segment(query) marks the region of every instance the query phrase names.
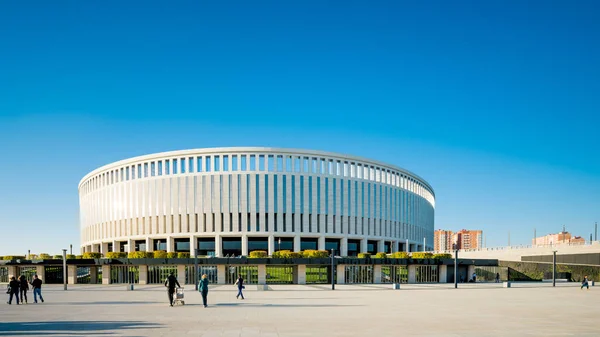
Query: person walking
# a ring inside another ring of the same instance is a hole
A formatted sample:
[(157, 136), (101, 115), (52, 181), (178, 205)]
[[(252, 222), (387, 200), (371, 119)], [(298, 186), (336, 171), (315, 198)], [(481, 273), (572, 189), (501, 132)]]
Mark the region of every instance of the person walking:
[(18, 306), (19, 304), (19, 292), (20, 282), (13, 276), (12, 276), (9, 283), (9, 299), (8, 304), (11, 305), (12, 303), (13, 295), (16, 299), (16, 302)]
[(198, 289), (202, 296), (203, 304), (205, 308), (207, 307), (207, 303), (208, 287), (209, 282), (206, 274), (203, 274), (201, 280), (200, 280)]
[(498, 283), (500, 282), (500, 275), (501, 274), (497, 273), (495, 278), (495, 282)]
[(585, 275), (581, 285), (581, 289), (582, 291), (583, 287), (586, 287), (588, 291), (589, 289), (588, 277), (589, 276)]
[(31, 282), (32, 288), (33, 286), (34, 303), (38, 303), (37, 299), (38, 295), (40, 299), (43, 304), (44, 300), (41, 293), (42, 282), (41, 278), (40, 280), (37, 274), (36, 274)]
[(473, 283), (476, 283), (476, 273), (473, 273), (472, 278)]
[(172, 307), (173, 307), (174, 294), (176, 290), (176, 286), (181, 287), (173, 273), (171, 272), (165, 281), (164, 285), (168, 288), (168, 296), (171, 308)]
[(238, 300), (241, 295), (241, 299), (244, 300), (244, 298), (242, 290), (245, 289), (244, 282), (244, 280), (240, 275), (234, 284), (237, 285), (238, 289), (238, 293), (235, 298), (238, 298)]
[(20, 285), (20, 299), (21, 303), (23, 303), (27, 304), (28, 301), (27, 296), (27, 292), (29, 289), (29, 285), (24, 274), (19, 277)]

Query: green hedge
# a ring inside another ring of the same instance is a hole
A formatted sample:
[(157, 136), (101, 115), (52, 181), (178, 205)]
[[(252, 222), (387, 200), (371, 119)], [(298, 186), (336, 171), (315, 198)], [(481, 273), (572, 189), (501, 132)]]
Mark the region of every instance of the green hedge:
[(177, 253), (177, 258), (190, 258), (190, 253), (188, 252), (181, 252)]
[(373, 258), (382, 259), (387, 258), (387, 254), (383, 252), (378, 252), (378, 254), (377, 252)]
[(26, 256), (5, 256), (4, 255), (3, 260), (14, 260), (23, 259), (24, 261), (25, 257)]
[(153, 257), (157, 259), (166, 259), (167, 257), (167, 252), (162, 250), (158, 250), (153, 252)]
[(76, 259), (76, 255), (72, 254), (67, 254), (66, 257), (68, 259)]
[(305, 258), (328, 258), (330, 253), (328, 251), (324, 250), (306, 250), (302, 252), (302, 256)]
[(127, 257), (127, 253), (123, 252), (110, 252), (106, 253), (105, 257), (110, 259), (125, 258)]
[(63, 258), (63, 256), (58, 254), (56, 255), (55, 256), (54, 254), (53, 259), (58, 259), (62, 260)]
[(268, 253), (266, 251), (258, 250), (256, 251), (254, 251), (250, 252), (249, 257), (250, 258), (264, 258), (268, 257)]
[(76, 254), (75, 259), (83, 259), (83, 255), (77, 255)]
[(133, 251), (135, 252), (131, 252), (128, 254), (128, 258), (132, 259), (149, 258), (154, 258), (154, 254), (153, 252), (137, 251)]
[(49, 254), (45, 253), (41, 253), (40, 255), (39, 253), (39, 259), (43, 259), (41, 260), (47, 259), (51, 259), (51, 256)]
[(175, 252), (168, 252), (167, 254), (167, 258), (171, 259), (176, 258), (177, 258), (177, 253)]
[(303, 256), (301, 252), (293, 252), (289, 250), (283, 250), (275, 252), (272, 254), (272, 258), (282, 258), (286, 259), (295, 258), (302, 258)]
[(433, 257), (435, 259), (453, 259), (452, 254), (448, 253), (436, 253), (438, 254), (434, 254)]
[(371, 254), (369, 253), (359, 253), (357, 257), (360, 258), (371, 258)]
[(414, 259), (429, 259), (433, 258), (433, 254), (429, 252), (413, 252), (410, 256)]
[(392, 254), (392, 258), (401, 259), (406, 259), (410, 258), (410, 254), (407, 252), (403, 251), (399, 251)]
[(102, 254), (101, 253), (93, 252), (85, 252), (83, 255), (83, 259), (95, 259), (102, 258)]

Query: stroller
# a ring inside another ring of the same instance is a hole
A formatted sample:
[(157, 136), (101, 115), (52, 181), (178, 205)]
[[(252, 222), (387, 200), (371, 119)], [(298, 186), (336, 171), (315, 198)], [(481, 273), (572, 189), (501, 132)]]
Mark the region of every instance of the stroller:
[(178, 304), (185, 305), (184, 296), (184, 288), (182, 287), (178, 288), (176, 288), (175, 298), (173, 302), (175, 303), (173, 304)]

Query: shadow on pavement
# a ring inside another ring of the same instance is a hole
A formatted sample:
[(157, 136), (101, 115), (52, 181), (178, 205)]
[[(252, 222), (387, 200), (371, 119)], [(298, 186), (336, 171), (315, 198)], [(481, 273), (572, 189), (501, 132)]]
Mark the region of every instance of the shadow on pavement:
[[(254, 307), (309, 307), (307, 308), (314, 307), (312, 308), (321, 307), (358, 307), (363, 305), (350, 305), (328, 304), (277, 304), (255, 303), (250, 303), (246, 302), (244, 303), (220, 303), (209, 305), (209, 307), (214, 306), (223, 306), (223, 307), (227, 306)], [(199, 305), (201, 304), (196, 304)]]
[(68, 306), (75, 305), (146, 305), (151, 304), (164, 303), (165, 302), (145, 301), (97, 301), (95, 302), (56, 302), (58, 303), (52, 302), (45, 302), (42, 306), (55, 305), (70, 305)]
[(160, 324), (137, 321), (52, 321), (48, 322), (14, 322), (6, 323), (0, 322), (0, 336), (32, 335), (110, 335), (114, 334), (119, 330), (145, 329), (156, 328), (161, 328)]

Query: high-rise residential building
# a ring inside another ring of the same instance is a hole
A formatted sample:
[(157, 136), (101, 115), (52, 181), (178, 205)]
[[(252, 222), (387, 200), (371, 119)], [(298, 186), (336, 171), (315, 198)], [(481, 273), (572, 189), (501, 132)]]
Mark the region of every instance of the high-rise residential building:
[(456, 248), (461, 249), (477, 249), (483, 247), (483, 230), (469, 230), (463, 229), (457, 232), (455, 232), (448, 230), (443, 230), (439, 229), (434, 231), (434, 251), (444, 251), (453, 249), (453, 244), (456, 244)]
[(573, 236), (568, 232), (564, 230), (560, 232), (555, 234), (550, 234), (532, 239), (532, 246), (546, 246), (566, 244), (585, 244), (585, 239), (579, 236)]
[(439, 229), (434, 231), (434, 250), (437, 251), (442, 251), (451, 250), (454, 248), (452, 247), (453, 241), (453, 232), (448, 230), (445, 230)]

